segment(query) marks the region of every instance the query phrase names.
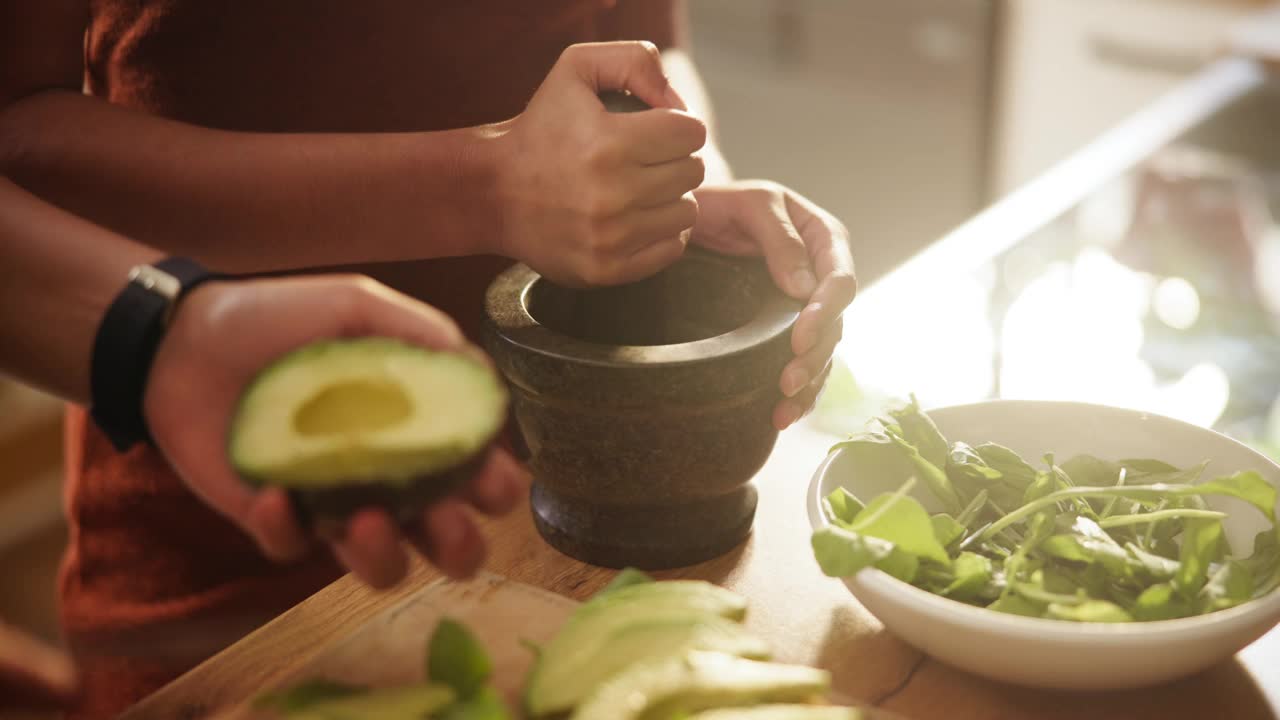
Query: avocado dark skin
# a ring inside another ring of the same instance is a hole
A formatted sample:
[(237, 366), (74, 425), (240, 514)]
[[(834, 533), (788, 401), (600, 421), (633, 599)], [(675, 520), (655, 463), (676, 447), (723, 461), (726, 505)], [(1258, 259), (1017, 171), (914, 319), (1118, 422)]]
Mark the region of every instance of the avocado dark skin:
[(322, 537), (335, 539), (342, 537), (348, 519), (359, 510), (371, 507), (385, 509), (401, 527), (412, 528), (419, 522), (423, 511), (430, 504), (454, 493), (460, 489), (482, 469), (488, 450), (487, 446), (462, 464), (441, 472), (425, 475), (407, 483), (363, 482), (318, 489), (291, 488), (286, 490), (299, 522)]

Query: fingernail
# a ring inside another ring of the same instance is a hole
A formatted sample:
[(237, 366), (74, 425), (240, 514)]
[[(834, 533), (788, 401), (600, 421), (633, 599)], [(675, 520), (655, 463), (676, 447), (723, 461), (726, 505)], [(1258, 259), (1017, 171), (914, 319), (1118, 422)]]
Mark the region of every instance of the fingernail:
[(803, 368), (797, 367), (793, 367), (784, 372), (783, 385), (783, 389), (784, 393), (787, 397), (791, 397), (795, 395), (807, 385), (810, 379), (808, 374)]
[(817, 284), (816, 278), (809, 268), (802, 268), (794, 271), (791, 275), (792, 292), (798, 295), (807, 296), (811, 295)]

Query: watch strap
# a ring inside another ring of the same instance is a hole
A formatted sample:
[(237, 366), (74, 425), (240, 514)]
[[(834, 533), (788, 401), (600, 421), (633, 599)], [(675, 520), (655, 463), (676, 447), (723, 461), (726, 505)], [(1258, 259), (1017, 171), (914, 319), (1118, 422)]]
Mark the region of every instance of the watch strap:
[(130, 273), (129, 281), (106, 311), (95, 335), (90, 371), (91, 417), (117, 450), (123, 452), (139, 442), (152, 442), (143, 412), (143, 399), (152, 363), (174, 308), (184, 295), (205, 282), (224, 277), (187, 258), (172, 257), (153, 264), (135, 267)]

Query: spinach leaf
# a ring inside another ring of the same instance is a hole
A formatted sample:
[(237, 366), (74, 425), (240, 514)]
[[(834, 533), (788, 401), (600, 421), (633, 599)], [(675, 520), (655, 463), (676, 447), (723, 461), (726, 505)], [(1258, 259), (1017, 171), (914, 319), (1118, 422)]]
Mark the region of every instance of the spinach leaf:
[(864, 504), (847, 489), (840, 487), (826, 496), (824, 500), (824, 508), (829, 519), (847, 524), (852, 523), (857, 514), (865, 508)]
[(894, 548), (892, 543), (882, 539), (865, 535), (836, 527), (825, 527), (815, 531), (810, 539), (817, 562), (825, 575), (838, 578), (851, 577), (864, 568), (872, 566), (892, 553)]
[(885, 432), (866, 431), (852, 435), (848, 439), (833, 446), (832, 451), (839, 449), (850, 456), (852, 464), (862, 472), (880, 479), (888, 486), (899, 485), (915, 474), (915, 466), (906, 452)]
[(1184, 526), (1180, 556), (1180, 567), (1173, 579), (1174, 586), (1187, 598), (1193, 598), (1205, 584), (1209, 566), (1219, 551), (1223, 540), (1223, 528), (1220, 520), (1192, 518), (1186, 521)]
[(1045, 605), (1027, 599), (1018, 594), (1005, 594), (994, 602), (986, 606), (987, 609), (1005, 613), (1030, 617), (1041, 617), (1045, 609)]
[(1280, 530), (1274, 528), (1257, 533), (1255, 537), (1252, 555), (1243, 561), (1255, 580), (1254, 597), (1259, 597), (1275, 590), (1280, 584), (1280, 539), (1277, 535)]
[(1208, 578), (1200, 593), (1197, 609), (1199, 613), (1213, 612), (1235, 606), (1252, 598), (1254, 586), (1254, 580), (1251, 572), (1245, 564), (1234, 560), (1229, 560), (1212, 569)]
[(1133, 622), (1134, 618), (1122, 608), (1110, 602), (1102, 600), (1091, 600), (1073, 605), (1052, 604), (1048, 605), (1046, 617), (1082, 622), (1106, 622), (1110, 623), (1125, 622)]
[(887, 430), (889, 436), (905, 453), (914, 466), (917, 474), (924, 479), (931, 492), (942, 504), (944, 508), (951, 512), (958, 512), (962, 509), (963, 504), (951, 483), (942, 469), (928, 460), (911, 444), (891, 428)]
[(1172, 619), (1192, 615), (1191, 610), (1189, 606), (1169, 583), (1159, 583), (1148, 587), (1137, 598), (1132, 609), (1132, 613), (1135, 619), (1143, 621)]
[(986, 589), (991, 582), (994, 572), (993, 564), (989, 558), (972, 552), (962, 552), (955, 561), (953, 566), (954, 580), (938, 594), (962, 600), (977, 597)]
[(893, 418), (900, 429), (902, 438), (915, 447), (921, 456), (935, 467), (941, 469), (947, 467), (948, 447), (947, 442), (931, 418), (921, 410), (913, 394), (905, 405), (889, 411), (889, 415)]
[(1179, 568), (1178, 562), (1143, 550), (1133, 543), (1126, 543), (1125, 549), (1136, 564), (1147, 576), (1159, 580), (1170, 580), (1175, 576)]
[(888, 556), (876, 562), (875, 567), (880, 570), (904, 582), (910, 583), (914, 581), (917, 576), (920, 566), (919, 559), (914, 555), (904, 551), (900, 548), (894, 548)]
[(444, 685), (452, 689), (458, 697), (464, 700), (470, 698), (482, 688), (492, 674), (493, 668), (491, 660), (480, 644), (467, 628), (457, 621), (446, 618), (439, 621), (428, 644), (427, 659), (427, 676), (430, 682)]
[(857, 533), (886, 540), (907, 553), (945, 565), (950, 565), (950, 557), (935, 535), (932, 521), (926, 510), (914, 499), (906, 495), (913, 483), (908, 482), (897, 492), (879, 496), (871, 501), (855, 518), (849, 529)]
[(944, 548), (948, 548), (954, 543), (960, 540), (966, 532), (965, 526), (949, 515), (943, 513), (932, 515), (931, 521), (936, 539)]

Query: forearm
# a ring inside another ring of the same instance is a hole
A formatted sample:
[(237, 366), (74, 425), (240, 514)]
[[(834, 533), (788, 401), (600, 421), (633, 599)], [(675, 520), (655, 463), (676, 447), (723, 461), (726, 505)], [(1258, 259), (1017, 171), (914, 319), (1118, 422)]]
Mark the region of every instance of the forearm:
[(664, 51), (662, 55), (664, 72), (693, 114), (702, 119), (708, 127), (707, 142), (699, 153), (703, 158), (706, 169), (705, 184), (717, 184), (731, 181), (733, 177), (732, 170), (720, 150), (716, 142), (714, 114), (710, 99), (694, 63), (686, 51), (675, 47)]
[(138, 113), (68, 91), (48, 91), (19, 100), (0, 113), (0, 170), (20, 185), (70, 211), (157, 248), (198, 258), (219, 270), (261, 271), (490, 252), (500, 230), (499, 215), (488, 206), (493, 160), (487, 148), (501, 131), (497, 126), (431, 133), (339, 134), (240, 133), (208, 129)]
[(94, 337), (101, 316), (126, 281), (131, 266), (156, 260), (160, 253), (58, 210), (0, 177), (0, 371), (74, 402), (85, 403), (89, 397), (89, 367)]

